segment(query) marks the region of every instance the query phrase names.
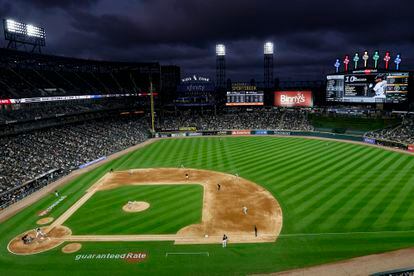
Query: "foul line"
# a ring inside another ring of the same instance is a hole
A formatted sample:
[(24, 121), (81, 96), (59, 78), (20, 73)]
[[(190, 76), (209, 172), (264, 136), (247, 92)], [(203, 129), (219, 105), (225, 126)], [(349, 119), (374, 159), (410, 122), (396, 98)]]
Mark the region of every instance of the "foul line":
[(166, 252), (165, 258), (166, 257), (168, 257), (168, 255), (207, 255), (205, 256), (209, 257), (209, 252)]
[(389, 231), (369, 231), (363, 232), (365, 231), (355, 232), (337, 232), (317, 233), (301, 233), (285, 234), (281, 234), (277, 237), (291, 237), (310, 236), (315, 236), (334, 235), (348, 235), (367, 234), (381, 234), (406, 233), (414, 233), (414, 230), (391, 230)]

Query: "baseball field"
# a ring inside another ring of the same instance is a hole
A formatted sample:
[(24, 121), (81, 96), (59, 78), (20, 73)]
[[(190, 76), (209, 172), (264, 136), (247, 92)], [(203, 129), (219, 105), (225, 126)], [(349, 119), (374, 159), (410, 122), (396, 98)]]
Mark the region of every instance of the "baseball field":
[[(374, 147), (337, 141), (284, 137), (223, 137), (197, 138), (183, 139), (161, 139), (106, 163), (73, 179), (59, 190), (59, 197), (51, 193), (0, 224), (0, 275), (122, 275), (145, 274), (163, 275), (202, 274), (251, 274), (275, 272), (334, 262), (355, 257), (414, 246), (414, 156)], [(29, 245), (21, 245), (21, 236), (25, 233), (35, 235), (32, 229), (39, 227), (39, 223), (45, 223), (41, 226), (48, 238), (36, 239)], [(230, 238), (227, 247), (222, 249), (221, 238), (224, 233)], [(249, 209), (243, 214), (243, 206)], [(257, 226), (257, 238), (253, 231)]]

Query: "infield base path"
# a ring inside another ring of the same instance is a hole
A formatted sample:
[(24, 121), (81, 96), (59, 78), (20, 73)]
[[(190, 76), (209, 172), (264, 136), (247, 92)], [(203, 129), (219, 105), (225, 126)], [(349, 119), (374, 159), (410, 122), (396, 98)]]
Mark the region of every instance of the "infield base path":
[[(8, 247), (11, 252), (17, 254), (33, 254), (42, 252), (55, 247), (57, 243), (68, 242), (97, 241), (97, 242), (110, 241), (173, 241), (177, 244), (197, 244), (220, 243), (223, 235), (227, 235), (230, 243), (252, 243), (275, 242), (282, 229), (282, 211), (279, 204), (272, 194), (261, 186), (235, 175), (212, 171), (182, 168), (158, 168), (156, 169), (138, 169), (108, 173), (88, 189), (86, 194), (82, 197), (48, 227), (46, 232), (50, 233), (56, 228), (62, 227), (67, 219), (73, 214), (98, 191), (115, 189), (127, 185), (191, 185), (198, 184), (204, 186), (202, 218), (200, 223), (187, 226), (179, 230), (176, 234), (156, 235), (73, 235), (72, 233), (62, 236), (49, 238), (51, 248), (47, 248), (47, 242), (43, 242), (42, 251), (36, 250), (34, 253), (29, 245), (26, 250), (21, 241), (22, 234), (11, 241)], [(247, 206), (247, 212), (242, 211)], [(17, 253), (14, 247), (19, 248)]]

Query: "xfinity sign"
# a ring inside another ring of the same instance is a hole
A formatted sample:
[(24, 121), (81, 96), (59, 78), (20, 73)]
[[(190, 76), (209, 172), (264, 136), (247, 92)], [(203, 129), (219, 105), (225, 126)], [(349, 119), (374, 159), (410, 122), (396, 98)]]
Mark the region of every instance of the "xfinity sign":
[(313, 106), (313, 102), (312, 93), (311, 91), (276, 91), (274, 94), (274, 105), (278, 107), (311, 107)]

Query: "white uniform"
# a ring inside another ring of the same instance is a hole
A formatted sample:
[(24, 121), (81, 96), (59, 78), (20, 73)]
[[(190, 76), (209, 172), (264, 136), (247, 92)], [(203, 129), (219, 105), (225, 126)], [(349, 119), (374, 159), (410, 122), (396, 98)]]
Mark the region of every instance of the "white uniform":
[(41, 238), (47, 237), (46, 236), (46, 234), (39, 228), (37, 229), (36, 230), (36, 238), (40, 237)]
[(373, 89), (375, 93), (375, 98), (384, 98), (386, 97), (385, 92), (386, 86), (388, 81), (384, 80), (377, 83), (376, 84)]
[(228, 240), (227, 236), (224, 236), (222, 242), (222, 246), (224, 249), (227, 245), (227, 238)]
[(247, 210), (249, 209), (245, 206), (244, 205), (243, 209), (242, 209), (244, 214), (247, 215)]

